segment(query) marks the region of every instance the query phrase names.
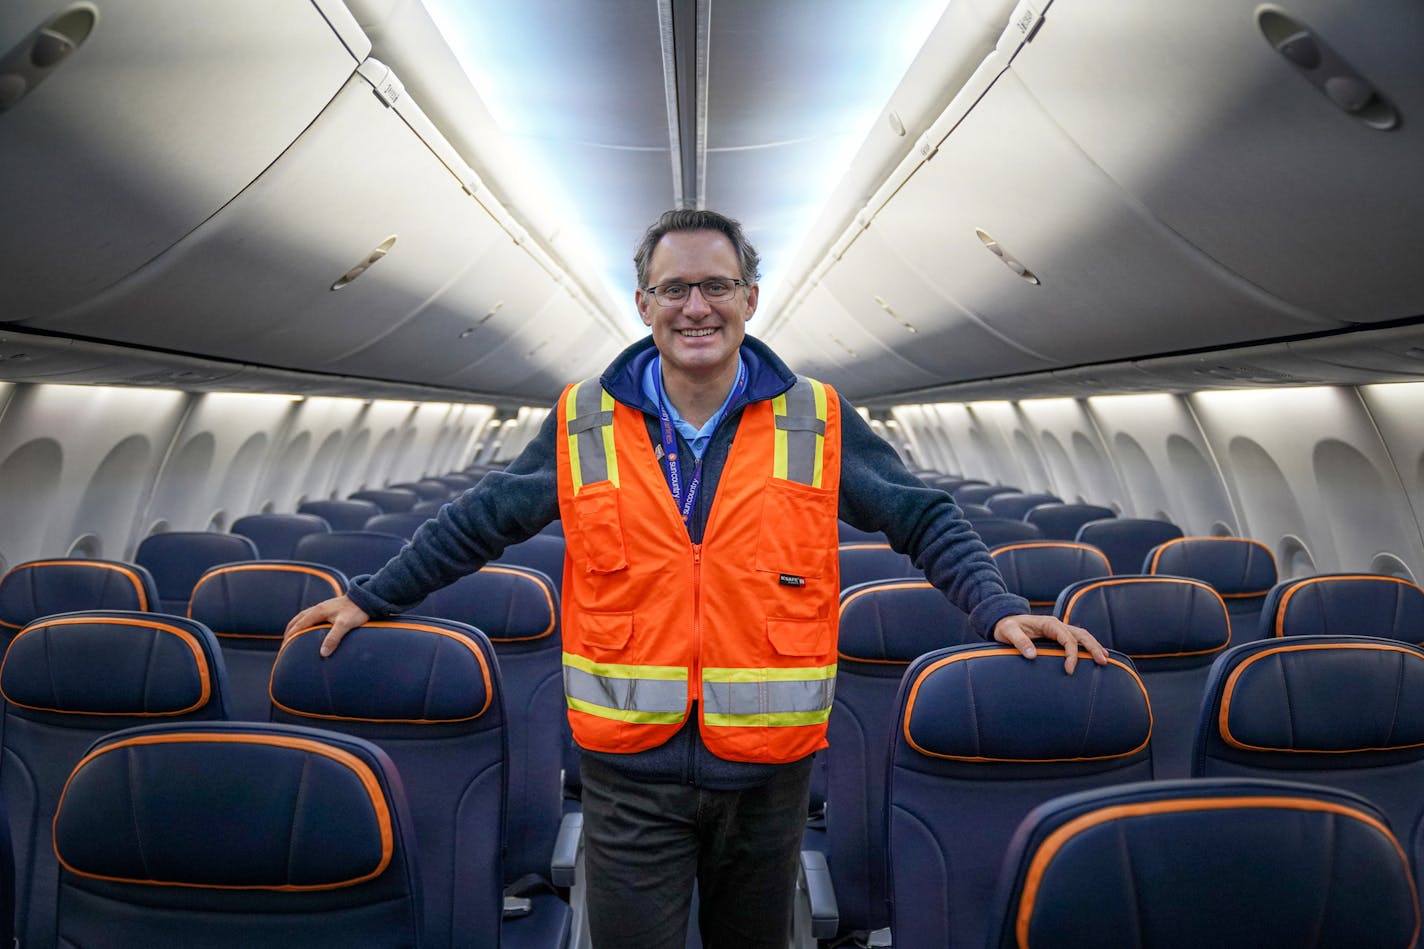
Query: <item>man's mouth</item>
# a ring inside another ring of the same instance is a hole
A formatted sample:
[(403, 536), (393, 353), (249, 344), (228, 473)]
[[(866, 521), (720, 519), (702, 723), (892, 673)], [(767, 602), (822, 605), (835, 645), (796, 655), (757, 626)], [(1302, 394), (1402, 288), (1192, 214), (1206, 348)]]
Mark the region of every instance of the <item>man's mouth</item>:
[(685, 329), (678, 332), (685, 337), (698, 338), (712, 335), (716, 331), (716, 327)]

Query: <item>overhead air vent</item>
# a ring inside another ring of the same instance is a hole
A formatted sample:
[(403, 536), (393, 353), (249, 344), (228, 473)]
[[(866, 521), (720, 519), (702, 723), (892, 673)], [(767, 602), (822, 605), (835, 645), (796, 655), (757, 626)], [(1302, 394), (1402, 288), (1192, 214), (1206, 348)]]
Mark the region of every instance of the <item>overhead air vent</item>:
[(975, 234), (987, 249), (1004, 263), (1009, 269), (1026, 282), (1035, 286), (1040, 285), (1039, 279), (1024, 265), (1009, 253), (992, 237), (982, 229), (976, 227)]
[(379, 243), (366, 258), (357, 264), (336, 281), (330, 289), (334, 291), (342, 289), (348, 285), (385, 256), (397, 240), (397, 235), (392, 235)]
[(0, 58), (0, 113), (7, 112), (65, 61), (91, 34), (98, 18), (98, 9), (88, 2), (72, 5), (33, 31)]
[(1276, 7), (1267, 5), (1258, 8), (1256, 14), (1258, 27), (1272, 47), (1304, 77), (1340, 109), (1370, 127), (1379, 130), (1391, 130), (1399, 124), (1399, 114), (1377, 89), (1307, 26)]

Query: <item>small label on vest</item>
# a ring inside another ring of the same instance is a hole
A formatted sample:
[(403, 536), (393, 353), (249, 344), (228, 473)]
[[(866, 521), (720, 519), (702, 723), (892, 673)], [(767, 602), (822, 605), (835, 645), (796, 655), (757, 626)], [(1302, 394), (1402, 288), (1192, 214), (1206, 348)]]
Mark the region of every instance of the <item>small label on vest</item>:
[(786, 574), (779, 574), (779, 581), (781, 585), (796, 587), (805, 587), (805, 580), (803, 577)]

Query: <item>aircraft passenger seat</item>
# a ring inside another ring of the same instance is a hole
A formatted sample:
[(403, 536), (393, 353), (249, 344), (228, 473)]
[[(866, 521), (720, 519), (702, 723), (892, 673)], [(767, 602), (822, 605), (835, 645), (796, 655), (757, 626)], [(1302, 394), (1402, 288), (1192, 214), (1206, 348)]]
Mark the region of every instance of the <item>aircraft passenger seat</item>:
[(1153, 714), (1153, 761), (1155, 778), (1186, 778), (1190, 773), (1193, 740), (1204, 687), (1211, 662), (1230, 645), (1230, 623), (1224, 601), (1208, 583), (1186, 578), (1137, 575), (1075, 582), (1061, 592), (1054, 611), (1062, 621), (1088, 629), (1104, 647), (1129, 655), (1148, 690)]
[(32, 560), (15, 566), (0, 579), (0, 631), (6, 646), (18, 631), (41, 617), (82, 610), (122, 610), (142, 612), (159, 610), (159, 598), (153, 579), (143, 566), (119, 561), (71, 559)]
[(1261, 615), (1260, 638), (1303, 635), (1355, 635), (1379, 637), (1424, 645), (1424, 589), (1403, 578), (1381, 575), (1331, 574), (1285, 581), (1273, 587), (1265, 600)]
[[(164, 720), (186, 724), (230, 718), (228, 684), (219, 646), (211, 631), (196, 621), (164, 614), (118, 611), (94, 611), (45, 617), (26, 627), (14, 638), (0, 668), (0, 690), (4, 697), (3, 759), (0, 763), (0, 789), (8, 811), (17, 869), (17, 929), (23, 946), (56, 946), (56, 899), (59, 871), (51, 844), (51, 822), (70, 773), (94, 741), (118, 729)], [(128, 815), (120, 823), (102, 828), (102, 837), (120, 836), (133, 819)], [(102, 940), (89, 939), (61, 945), (112, 945)], [(124, 815), (136, 804), (124, 797)]]
[(839, 544), (838, 551), (840, 589), (844, 591), (853, 586), (876, 580), (900, 578), (924, 578), (924, 574), (909, 557), (896, 551), (886, 543), (853, 542)]
[(272, 669), (287, 623), (300, 611), (345, 592), (348, 579), (338, 570), (315, 563), (267, 560), (218, 566), (204, 574), (194, 589), (187, 615), (213, 631), (221, 647), (231, 689), (233, 718), (248, 721), (268, 721), (270, 711), (268, 685)]
[(457, 493), (462, 493), (478, 483), (478, 478), (471, 475), (457, 472), (453, 472), (432, 479), (444, 485), (451, 491)]
[(244, 516), (233, 523), (231, 533), (244, 535), (254, 542), (262, 559), (289, 560), (293, 558), (297, 541), (306, 534), (330, 532), (331, 528), (325, 519), (311, 514), (271, 513)]
[(943, 647), (981, 641), (969, 631), (967, 616), (945, 598), (944, 594), (926, 580), (877, 580), (843, 590), (840, 602), (838, 665), (835, 699), (828, 722), (828, 748), (818, 753), (827, 763), (826, 837), (829, 845), (827, 861), (835, 891), (842, 933), (877, 930), (889, 925), (885, 833), (885, 779), (897, 691), (907, 666), (921, 654)]
[[(887, 817), (893, 942), (900, 947), (985, 946), (996, 879), (1015, 829), (1032, 808), (1063, 794), (1147, 779), (1151, 776), (1152, 717), (1146, 689), (1125, 655), (1110, 651), (1107, 666), (1081, 661), (1072, 676), (1064, 674), (1062, 648), (1040, 648), (1037, 660), (1027, 661), (1009, 646), (977, 644), (938, 650), (919, 657), (906, 672), (898, 694), (890, 762)], [(1092, 901), (1073, 907), (1090, 919), (1097, 911)]]
[(1016, 495), (1022, 493), (1019, 488), (1005, 485), (992, 485), (978, 483), (974, 484), (962, 484), (956, 489), (950, 492), (957, 502), (977, 503), (986, 504), (992, 497), (1011, 494)]
[(1086, 522), (1078, 530), (1074, 540), (1099, 547), (1107, 556), (1115, 574), (1136, 574), (1143, 570), (1143, 563), (1149, 552), (1158, 545), (1183, 536), (1181, 528), (1165, 521), (1137, 518), (1111, 518)]
[(402, 489), (412, 491), (422, 500), (448, 500), (455, 492), (447, 485), (435, 479), (420, 479), (415, 481), (395, 483), (387, 486), (391, 489)]
[(561, 594), (566, 546), (566, 541), (562, 536), (540, 533), (521, 543), (506, 547), (499, 558), (491, 563), (498, 565), (519, 566), (536, 570), (550, 578)]
[(989, 945), (1001, 949), (1140, 949), (1298, 949), (1302, 947), (1412, 947), (1420, 921), (1405, 852), (1376, 807), (1354, 795), (1308, 784), (1244, 779), (1193, 780), (1136, 784), (1061, 797), (1033, 810), (1014, 837), (994, 907)]
[(1094, 579), (1111, 575), (1111, 567), (1102, 552), (1089, 545), (1060, 541), (1043, 540), (998, 545), (990, 549), (990, 554), (1001, 573), (1009, 591), (1028, 599), (1032, 612), (1043, 614), (1051, 613), (1060, 593), (1071, 584), (1083, 580)]
[(407, 539), (390, 534), (359, 530), (334, 530), (328, 533), (307, 535), (298, 542), (295, 552), (295, 560), (323, 564), (338, 570), (350, 578), (376, 573), (408, 544)]
[(148, 949), (156, 947), (349, 949), (412, 949), (422, 945), (421, 895), (412, 822), (399, 775), (386, 754), (368, 742), (329, 731), (261, 723), (206, 723), (133, 728), (101, 738), (75, 767), (60, 801), (53, 831), (53, 852), (60, 862), (59, 945), (76, 949)]
[(995, 517), (993, 511), (986, 505), (967, 503), (963, 503), (956, 505), (959, 507), (964, 518), (972, 523), (978, 520), (991, 519)]
[(555, 836), (561, 816), (563, 749), (571, 742), (564, 693), (559, 598), (551, 579), (537, 570), (513, 566), (489, 565), (429, 595), (412, 612), (470, 624), (487, 634), (500, 664), (508, 715), (509, 779), (508, 848), (505, 861), (506, 883), (532, 873), (548, 879)]
[(385, 514), (408, 512), (421, 498), (412, 490), (401, 488), (390, 488), (388, 489), (368, 489), (356, 491), (348, 495), (348, 500), (368, 501), (376, 505)]
[(146, 568), (153, 577), (159, 596), (159, 608), (162, 612), (185, 616), (193, 588), (205, 571), (217, 565), (258, 559), (259, 555), (256, 545), (248, 538), (238, 534), (210, 532), (165, 532), (149, 535), (139, 544), (135, 556), (135, 562)]
[(989, 517), (991, 518), (971, 519), (970, 524), (986, 546), (991, 548), (1004, 544), (1023, 541), (1043, 540), (1042, 532), (1035, 526), (1020, 520)]
[(1070, 504), (1058, 503), (1035, 506), (1024, 514), (1025, 521), (1038, 527), (1045, 538), (1071, 541), (1076, 537), (1079, 530), (1084, 524), (1100, 520), (1115, 518), (1117, 513), (1111, 508), (1092, 504)]
[(1014, 520), (1022, 520), (1028, 512), (1039, 505), (1063, 503), (1063, 499), (1050, 493), (1028, 493), (1024, 494), (1002, 494), (991, 497), (985, 503), (992, 516)]
[(427, 515), (408, 512), (400, 513), (384, 513), (371, 518), (363, 527), (363, 531), (389, 534), (410, 540), (418, 528), (431, 518)]
[(1242, 644), (1227, 651), (1213, 664), (1205, 690), (1193, 754), (1194, 777), (1279, 777), (1325, 785), (1364, 795), (1383, 811), (1400, 834), (1409, 834), (1424, 813), (1424, 701), (1424, 649), (1393, 640), (1348, 636), (1294, 636)]
[(532, 893), (532, 913), (502, 923), (507, 770), (505, 694), (493, 649), (484, 634), (468, 625), (430, 617), (410, 617), (369, 623), (352, 631), (333, 655), (323, 660), (317, 650), (329, 627), (319, 626), (290, 638), (279, 653), (271, 681), (272, 721), (315, 725), (362, 737), (379, 745), (397, 765), (411, 807), (425, 897), (424, 948), (489, 947), (497, 931), (502, 947), (560, 946), (569, 925), (568, 906), (551, 893)]
[(1167, 541), (1153, 548), (1146, 557), (1141, 573), (1183, 576), (1203, 580), (1211, 584), (1225, 599), (1232, 621), (1232, 643), (1239, 644), (1260, 638), (1258, 624), (1266, 595), (1277, 582), (1277, 569), (1273, 554), (1264, 544), (1247, 538), (1210, 536), (1206, 537), (1183, 537)]
[(886, 536), (880, 532), (868, 532), (855, 527), (843, 521), (838, 521), (838, 543), (886, 543)]
[(305, 501), (298, 505), (298, 513), (314, 515), (323, 519), (327, 522), (331, 530), (361, 530), (368, 519), (383, 512), (378, 506), (369, 501), (327, 499)]
[(411, 509), (411, 513), (420, 514), (430, 517), (437, 515), (439, 511), (448, 501), (441, 499), (423, 500), (419, 502)]

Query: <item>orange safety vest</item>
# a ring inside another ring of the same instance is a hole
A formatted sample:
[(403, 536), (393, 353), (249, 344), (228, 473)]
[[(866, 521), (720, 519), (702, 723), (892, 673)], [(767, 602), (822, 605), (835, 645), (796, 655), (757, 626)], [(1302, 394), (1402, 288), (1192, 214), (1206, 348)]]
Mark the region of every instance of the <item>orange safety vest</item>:
[(839, 403), (833, 388), (801, 376), (784, 395), (747, 405), (719, 481), (702, 543), (693, 545), (671, 496), (640, 411), (617, 402), (593, 379), (567, 387), (558, 404), (558, 491), (567, 545), (563, 585), (563, 660), (566, 697), (574, 738), (586, 750), (632, 753), (660, 745), (680, 729), (697, 701), (703, 742), (719, 758), (753, 762), (791, 762), (826, 746), (825, 731), (834, 693), (838, 597), (837, 518), (840, 453)]

